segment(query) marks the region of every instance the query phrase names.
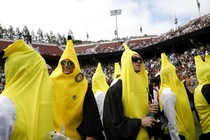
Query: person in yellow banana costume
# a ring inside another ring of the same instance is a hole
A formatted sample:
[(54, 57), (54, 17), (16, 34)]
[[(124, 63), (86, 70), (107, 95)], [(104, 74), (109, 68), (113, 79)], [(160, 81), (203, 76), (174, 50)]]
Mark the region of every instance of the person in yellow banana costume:
[(199, 55), (198, 55), (194, 57), (196, 68), (196, 74), (198, 82), (199, 82), (196, 88), (195, 87), (194, 97), (195, 107), (198, 113), (201, 126), (202, 133), (201, 134), (199, 140), (206, 140), (210, 139), (210, 55), (207, 55), (205, 58), (205, 62), (203, 61)]
[(169, 62), (165, 53), (162, 53), (161, 56), (160, 82), (161, 81), (159, 93), (159, 99), (160, 111), (164, 111), (164, 113), (168, 120), (168, 130), (166, 130), (163, 140), (194, 140), (196, 139), (196, 135), (195, 126), (192, 113), (186, 91), (183, 83), (178, 77), (176, 73), (176, 69), (174, 65), (173, 65)]
[(92, 82), (92, 88), (97, 104), (101, 118), (102, 121), (103, 113), (103, 107), (105, 95), (109, 87), (109, 85), (107, 83), (106, 79), (106, 75), (105, 75), (101, 66), (101, 63), (98, 63), (98, 65), (94, 74), (93, 73)]
[(3, 58), (6, 58), (4, 71), (5, 73), (6, 83), (5, 88), (0, 96), (0, 140), (45, 140), (48, 136), (48, 132), (54, 130), (53, 127), (53, 94), (52, 83), (49, 76), (45, 60), (30, 46), (26, 44), (23, 40), (17, 40), (12, 44), (7, 47), (3, 52)]
[[(147, 130), (148, 127), (152, 127), (156, 121), (153, 117), (147, 116), (148, 111), (149, 113), (148, 94), (148, 75), (145, 69), (143, 60), (138, 53), (133, 51), (129, 49), (125, 43), (123, 43), (125, 50), (122, 55), (121, 60), (122, 67), (120, 79), (113, 85), (108, 89), (105, 99), (104, 103), (103, 122), (105, 133), (107, 140), (149, 140), (149, 136)], [(152, 113), (157, 113), (158, 109), (157, 109)]]
[(84, 76), (81, 72), (79, 62), (76, 54), (71, 36), (68, 36), (66, 47), (59, 61), (56, 69), (51, 73), (50, 77), (53, 81), (55, 90), (54, 99), (54, 126), (55, 130), (61, 133), (69, 138), (76, 140), (81, 140), (85, 139), (88, 140), (103, 139), (103, 133), (102, 135), (103, 128), (100, 119), (100, 117), (96, 102), (91, 88), (88, 86), (88, 82)]

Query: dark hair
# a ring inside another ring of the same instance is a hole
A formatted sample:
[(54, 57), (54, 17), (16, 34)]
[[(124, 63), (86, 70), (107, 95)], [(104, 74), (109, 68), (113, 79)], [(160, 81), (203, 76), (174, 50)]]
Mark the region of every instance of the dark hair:
[(160, 75), (157, 76), (152, 78), (151, 77), (151, 82), (155, 84), (156, 85), (158, 85), (160, 82)]

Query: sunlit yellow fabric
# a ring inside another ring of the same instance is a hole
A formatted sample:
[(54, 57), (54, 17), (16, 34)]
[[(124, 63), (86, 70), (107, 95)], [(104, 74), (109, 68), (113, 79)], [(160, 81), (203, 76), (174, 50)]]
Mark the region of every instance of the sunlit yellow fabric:
[(108, 85), (106, 80), (106, 76), (103, 71), (100, 63), (98, 63), (98, 65), (94, 74), (92, 78), (92, 89), (94, 94), (99, 90), (100, 90), (104, 93), (106, 93), (109, 87), (109, 85)]
[[(139, 54), (135, 52), (130, 50), (124, 42), (123, 44), (125, 50), (122, 55), (121, 59), (122, 69), (121, 73), (122, 85), (122, 100), (125, 116), (127, 116), (131, 118), (141, 118), (147, 114), (148, 112), (148, 76), (146, 72), (144, 67), (144, 63), (141, 64), (140, 72), (136, 73), (134, 70), (131, 58), (134, 54), (140, 55)], [(147, 131), (145, 128), (141, 128), (137, 137), (137, 140), (147, 140), (149, 139)]]
[(206, 55), (205, 58), (205, 62), (209, 64), (210, 64), (210, 55)]
[[(173, 91), (176, 96), (176, 103), (175, 107), (176, 115), (176, 122), (178, 130), (179, 135), (184, 135), (186, 140), (195, 140), (196, 138), (195, 133), (195, 127), (193, 118), (189, 102), (185, 88), (182, 82), (183, 81), (180, 81), (176, 74), (176, 68), (169, 62), (165, 53), (162, 53), (161, 56), (161, 67), (160, 74), (161, 82), (160, 86), (159, 97), (160, 97), (164, 88), (168, 87)], [(161, 98), (159, 98), (160, 106), (160, 110), (163, 111)]]
[(116, 79), (118, 75), (121, 75), (121, 70), (120, 66), (118, 62), (115, 62), (114, 65), (114, 81)]
[(200, 56), (199, 57), (198, 55), (194, 57), (196, 68), (196, 75), (199, 82), (198, 86), (195, 88), (194, 97), (195, 106), (197, 111), (199, 115), (201, 127), (202, 129), (202, 134), (210, 132), (210, 106), (209, 104), (204, 97), (201, 91), (202, 87), (206, 84), (210, 84), (210, 66), (209, 59), (208, 55), (205, 59), (205, 61), (204, 63)]
[(52, 84), (50, 79), (48, 73), (45, 61), (34, 49), (26, 44), (21, 40), (17, 40), (6, 48), (4, 57), (7, 58), (5, 64), (5, 73), (6, 83), (4, 91), (3, 90), (2, 95), (9, 97), (13, 102), (16, 108), (16, 117), (14, 130), (10, 139), (11, 140), (44, 140), (47, 136), (48, 132), (53, 131), (53, 105), (52, 103), (53, 99)]
[[(76, 129), (81, 123), (83, 119), (83, 103), (85, 95), (87, 90), (88, 84), (87, 80), (84, 78), (82, 81), (78, 82), (76, 80), (77, 75), (81, 72), (79, 62), (77, 58), (76, 52), (75, 52), (72, 40), (68, 40), (66, 46), (66, 47), (60, 59), (57, 67), (50, 76), (53, 81), (55, 87), (54, 104), (54, 124), (55, 130), (60, 131), (61, 131), (62, 127), (63, 123), (64, 124), (66, 136), (70, 138), (74, 138), (75, 139), (80, 140), (81, 138), (80, 134), (76, 131)], [(74, 63), (75, 67), (73, 73), (67, 75), (62, 72), (62, 67), (60, 63), (60, 62), (65, 59), (69, 59)]]

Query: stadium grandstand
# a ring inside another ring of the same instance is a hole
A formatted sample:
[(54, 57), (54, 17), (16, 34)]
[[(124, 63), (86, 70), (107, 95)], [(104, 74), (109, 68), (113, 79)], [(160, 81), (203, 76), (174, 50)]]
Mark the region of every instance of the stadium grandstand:
[[(146, 35), (139, 37), (122, 38), (118, 40), (105, 41), (91, 42), (84, 42), (80, 40), (74, 40), (74, 46), (79, 59), (82, 71), (86, 77), (91, 84), (92, 77), (96, 69), (98, 62), (101, 62), (102, 67), (105, 74), (107, 78), (107, 82), (110, 84), (113, 80), (114, 66), (114, 62), (119, 62), (124, 49), (121, 45), (121, 42), (125, 42), (131, 49), (136, 51), (143, 57), (144, 61), (145, 67), (149, 73), (149, 78), (151, 78), (159, 72), (161, 65), (160, 56), (161, 52), (165, 52), (170, 60), (176, 67), (181, 76), (182, 80), (186, 81), (186, 85), (189, 90), (193, 93), (195, 88), (198, 83), (195, 70), (194, 56), (199, 55), (204, 58), (208, 54), (210, 54), (210, 14), (208, 14), (192, 20), (185, 24), (160, 35)], [(56, 68), (57, 64), (62, 53), (65, 48), (66, 40), (65, 35), (58, 35), (56, 37), (50, 33), (43, 34), (43, 32), (39, 29), (37, 36), (32, 33), (30, 34), (26, 26), (21, 33), (19, 29), (13, 30), (12, 25), (7, 29), (3, 28), (0, 22), (0, 50), (2, 50), (19, 38), (23, 39), (32, 47), (43, 56), (46, 61), (53, 69)], [(4, 68), (4, 59), (1, 59), (0, 64), (0, 94), (4, 87), (5, 83)], [(201, 134), (201, 129), (198, 121), (195, 121), (197, 134)]]
[[(149, 60), (149, 62), (157, 62), (157, 60), (160, 56), (161, 52), (164, 52), (168, 54), (175, 53), (184, 53), (184, 52), (202, 47), (207, 51), (209, 51), (210, 45), (210, 14), (208, 14), (190, 21), (188, 23), (178, 27), (175, 31), (174, 29), (160, 35), (146, 35), (139, 37), (122, 38), (118, 40), (107, 41), (89, 42), (84, 42), (80, 40), (74, 40), (74, 46), (76, 51), (82, 68), (85, 69), (89, 66), (95, 67), (84, 71), (86, 71), (86, 75), (91, 82), (91, 75), (95, 70), (95, 68), (98, 62), (101, 62), (104, 66), (108, 66), (111, 70), (103, 69), (106, 71), (110, 83), (112, 79), (113, 65), (114, 62), (119, 62), (122, 53), (124, 48), (121, 46), (121, 42), (126, 42), (128, 46), (133, 50), (137, 51), (145, 60)], [(28, 31), (26, 26), (21, 33), (18, 29), (14, 31), (11, 25), (8, 29), (2, 28), (0, 23), (0, 49), (2, 50), (19, 38), (23, 39), (38, 52), (45, 58), (46, 62), (52, 66), (52, 67), (56, 67), (59, 59), (65, 47), (66, 40), (63, 35), (59, 35), (56, 37), (51, 33), (44, 34), (41, 30), (37, 36), (33, 34)], [(144, 63), (151, 66), (151, 64)], [(51, 34), (53, 36), (48, 36)]]

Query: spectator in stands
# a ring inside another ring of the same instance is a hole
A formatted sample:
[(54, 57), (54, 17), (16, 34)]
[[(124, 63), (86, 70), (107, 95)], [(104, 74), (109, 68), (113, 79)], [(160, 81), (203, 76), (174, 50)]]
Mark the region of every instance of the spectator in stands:
[(52, 68), (48, 63), (47, 65), (48, 73), (51, 74), (52, 72)]
[[(148, 90), (147, 92), (148, 84), (148, 78), (147, 73), (144, 68), (144, 64), (142, 59), (139, 54), (135, 52), (130, 50), (124, 42), (123, 45), (125, 50), (121, 58), (122, 70), (121, 75), (121, 79), (117, 81), (114, 85), (109, 88), (106, 95), (104, 103), (103, 122), (106, 136), (107, 140), (116, 140), (125, 139), (134, 140), (132, 139), (141, 140), (148, 140), (149, 138), (147, 131), (147, 127), (152, 127), (156, 121), (153, 117), (145, 116), (149, 112), (148, 97)], [(157, 114), (158, 108), (151, 108), (150, 111)]]
[(5, 67), (5, 71), (6, 83), (5, 88), (0, 96), (0, 140), (45, 140), (49, 132), (53, 130), (53, 120), (52, 85), (47, 71), (46, 64), (43, 58), (33, 49), (21, 40), (17, 40), (17, 41), (10, 45), (1, 53), (4, 58), (6, 58)]
[[(183, 84), (179, 79), (176, 74), (176, 68), (169, 62), (165, 53), (161, 53), (161, 67), (160, 74), (161, 82), (159, 94), (160, 110), (160, 111), (164, 111), (164, 113), (168, 120), (168, 132), (164, 135), (163, 139), (166, 140), (171, 140), (169, 139), (176, 140), (195, 140), (196, 138), (195, 133), (195, 127), (194, 122), (187, 95), (185, 88)], [(186, 118), (187, 115), (187, 120)]]
[(210, 55), (209, 55), (205, 58), (205, 62), (203, 62), (203, 61), (199, 55), (198, 55), (194, 57), (196, 66), (196, 75), (199, 83), (195, 90), (194, 97), (195, 107), (198, 113), (200, 121), (201, 127), (202, 132), (199, 138), (199, 140), (205, 140), (210, 139), (210, 93), (210, 71)]
[(84, 139), (89, 140), (104, 139), (102, 132), (103, 130), (98, 109), (92, 90), (89, 86), (87, 80), (81, 72), (80, 67), (76, 53), (74, 49), (73, 42), (71, 36), (68, 36), (67, 44), (65, 49), (60, 59), (57, 67), (50, 76), (53, 81), (55, 86), (54, 105), (54, 129), (59, 132), (65, 135), (69, 138), (80, 140)]

